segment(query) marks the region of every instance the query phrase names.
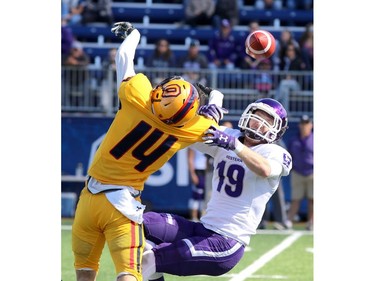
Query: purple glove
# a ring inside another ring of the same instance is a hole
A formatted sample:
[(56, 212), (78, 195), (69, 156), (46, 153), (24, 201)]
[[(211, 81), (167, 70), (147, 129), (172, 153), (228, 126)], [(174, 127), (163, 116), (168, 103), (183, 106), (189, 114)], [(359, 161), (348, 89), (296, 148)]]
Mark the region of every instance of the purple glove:
[(239, 142), (237, 138), (233, 136), (227, 134), (223, 132), (212, 126), (210, 126), (210, 128), (206, 131), (205, 132), (203, 137), (201, 138), (205, 141), (204, 143), (209, 145), (212, 146), (218, 146), (223, 148), (227, 150), (235, 150), (237, 142)]
[(198, 110), (198, 114), (206, 117), (207, 118), (215, 120), (217, 124), (223, 118), (224, 114), (228, 113), (228, 110), (224, 108), (220, 107), (215, 104), (207, 104), (209, 105), (204, 105), (199, 108)]

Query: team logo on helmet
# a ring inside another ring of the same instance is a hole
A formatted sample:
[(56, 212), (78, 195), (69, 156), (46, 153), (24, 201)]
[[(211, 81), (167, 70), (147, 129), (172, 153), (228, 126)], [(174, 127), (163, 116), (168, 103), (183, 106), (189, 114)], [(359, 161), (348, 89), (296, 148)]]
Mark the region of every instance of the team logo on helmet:
[(173, 77), (173, 79), (167, 79), (154, 88), (151, 93), (152, 111), (160, 120), (167, 124), (177, 126), (181, 126), (185, 124), (196, 115), (196, 110), (197, 112), (199, 98), (198, 93), (194, 86), (180, 77)]

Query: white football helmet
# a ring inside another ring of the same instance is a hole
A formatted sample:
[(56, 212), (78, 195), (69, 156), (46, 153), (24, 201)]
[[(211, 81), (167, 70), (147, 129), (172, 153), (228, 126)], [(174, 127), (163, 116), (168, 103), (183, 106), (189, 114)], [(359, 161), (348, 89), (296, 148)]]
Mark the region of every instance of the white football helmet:
[[(264, 98), (258, 100), (253, 103), (249, 104), (242, 114), (238, 124), (239, 128), (245, 131), (245, 135), (251, 139), (258, 140), (269, 143), (272, 143), (280, 139), (285, 132), (288, 127), (287, 113), (282, 104), (275, 100), (270, 98)], [(266, 113), (272, 117), (273, 121), (272, 123), (267, 122), (265, 119), (254, 113), (258, 110), (261, 110)], [(257, 126), (252, 125), (250, 128), (250, 120), (255, 120), (259, 122), (253, 122), (253, 124), (257, 124)]]

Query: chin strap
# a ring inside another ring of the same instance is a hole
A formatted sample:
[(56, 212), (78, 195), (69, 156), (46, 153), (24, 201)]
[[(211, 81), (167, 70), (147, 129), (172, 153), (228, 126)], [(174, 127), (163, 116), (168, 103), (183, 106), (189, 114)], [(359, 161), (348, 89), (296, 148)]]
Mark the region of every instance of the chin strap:
[(260, 143), (258, 144), (264, 144), (268, 143), (268, 142), (259, 136), (254, 133), (250, 131), (245, 131), (244, 134), (244, 136), (252, 140), (252, 141), (256, 141)]

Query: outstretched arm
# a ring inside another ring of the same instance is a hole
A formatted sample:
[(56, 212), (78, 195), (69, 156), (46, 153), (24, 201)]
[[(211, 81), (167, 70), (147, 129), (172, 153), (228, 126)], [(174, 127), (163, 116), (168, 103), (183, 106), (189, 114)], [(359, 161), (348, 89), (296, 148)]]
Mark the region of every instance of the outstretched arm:
[(132, 26), (129, 22), (119, 22), (114, 24), (111, 30), (116, 36), (124, 39), (117, 51), (115, 60), (116, 64), (117, 84), (117, 90), (118, 90), (123, 80), (127, 78), (135, 75), (134, 64), (134, 59), (136, 48), (139, 43), (140, 39), (140, 35), (139, 31)]
[(247, 167), (252, 171), (258, 175), (262, 177), (267, 177), (271, 176), (275, 174), (280, 174), (282, 169), (281, 165), (275, 161), (271, 161), (263, 157), (263, 156), (252, 150), (240, 142), (237, 138), (222, 131), (212, 126), (205, 132), (205, 136), (203, 137), (204, 143), (210, 146), (217, 146), (225, 149), (234, 151), (244, 162)]
[(208, 96), (209, 100), (209, 101), (207, 105), (202, 105), (198, 110), (198, 114), (207, 117), (205, 118), (213, 119), (218, 123), (220, 122), (219, 121), (223, 119), (224, 115), (228, 113), (228, 110), (222, 107), (223, 99), (224, 95), (219, 91), (203, 85), (199, 83), (196, 83), (195, 86), (199, 91), (203, 92), (205, 96)]

